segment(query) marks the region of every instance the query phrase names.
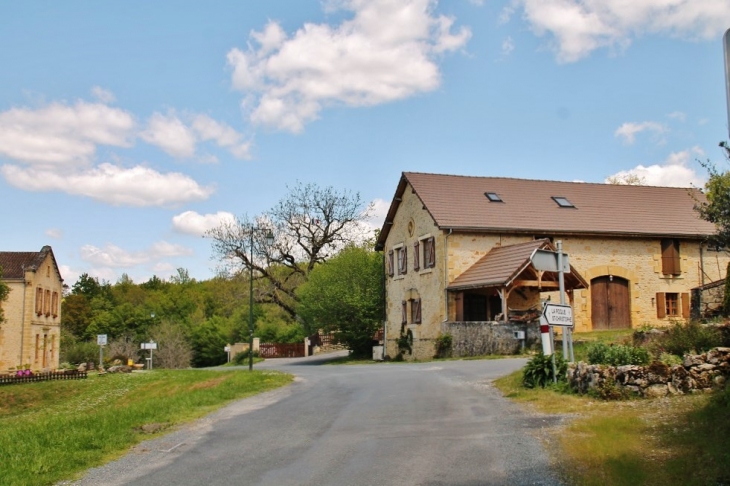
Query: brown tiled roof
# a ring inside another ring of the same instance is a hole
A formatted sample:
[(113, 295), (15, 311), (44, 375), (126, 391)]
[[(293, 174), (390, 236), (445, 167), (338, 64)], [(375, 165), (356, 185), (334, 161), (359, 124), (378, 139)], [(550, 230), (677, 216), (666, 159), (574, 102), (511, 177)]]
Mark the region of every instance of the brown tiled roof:
[(50, 246), (44, 246), (40, 252), (0, 252), (0, 266), (2, 269), (2, 278), (9, 279), (23, 279), (25, 276), (25, 270), (31, 268), (35, 270), (41, 265), (49, 252), (51, 253), (57, 272), (58, 268)]
[[(544, 249), (555, 251), (555, 249), (546, 238), (502, 247), (495, 247), (468, 269), (451, 282), (447, 288), (451, 290), (495, 286), (507, 286), (528, 268), (531, 264), (531, 256), (536, 249)], [(565, 275), (566, 285), (570, 288), (586, 288), (587, 284), (571, 265), (571, 273)], [(544, 272), (548, 274), (553, 272)]]
[[(404, 172), (399, 184), (377, 244), (378, 249), (383, 247), (401, 197), (409, 183), (439, 228), (464, 231), (561, 235), (577, 234), (699, 238), (715, 233), (714, 225), (700, 219), (694, 209), (695, 199), (705, 201), (704, 195), (698, 189), (647, 186), (637, 186), (488, 177), (478, 177)], [(551, 197), (566, 197), (575, 208), (560, 208)], [(495, 192), (504, 202), (489, 202), (484, 192)]]

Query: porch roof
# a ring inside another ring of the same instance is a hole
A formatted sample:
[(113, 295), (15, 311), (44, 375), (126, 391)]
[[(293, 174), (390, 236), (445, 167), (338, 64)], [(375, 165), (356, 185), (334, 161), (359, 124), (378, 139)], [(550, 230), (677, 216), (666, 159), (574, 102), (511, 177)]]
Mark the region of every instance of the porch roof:
[[(509, 287), (521, 277), (529, 279), (529, 283), (534, 283), (534, 285), (525, 285), (523, 280), (523, 286), (531, 286), (540, 287), (539, 282), (558, 282), (558, 273), (545, 271), (541, 274), (532, 267), (531, 257), (534, 251), (538, 249), (556, 251), (548, 239), (540, 239), (512, 245), (494, 248), (464, 272), (448, 285), (447, 290), (462, 290), (481, 287)], [(571, 272), (564, 274), (565, 289), (574, 289), (587, 288), (588, 284), (571, 264)]]

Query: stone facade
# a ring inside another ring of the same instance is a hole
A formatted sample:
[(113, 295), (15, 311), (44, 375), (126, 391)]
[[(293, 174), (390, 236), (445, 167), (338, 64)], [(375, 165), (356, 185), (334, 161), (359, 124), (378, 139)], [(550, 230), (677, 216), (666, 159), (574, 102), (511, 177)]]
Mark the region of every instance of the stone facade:
[[(402, 195), (383, 246), (387, 273), (392, 251), (394, 268), (393, 275), (386, 276), (386, 355), (393, 357), (398, 354), (397, 339), (410, 331), (413, 341), (412, 352), (406, 359), (430, 359), (434, 354), (434, 341), (444, 330), (443, 323), (456, 321), (456, 294), (446, 291), (448, 284), (473, 265), (493, 248), (546, 237), (562, 242), (563, 251), (568, 254), (572, 267), (590, 284), (595, 279), (612, 282), (616, 279), (626, 283), (628, 290), (628, 322), (622, 324), (627, 327), (664, 326), (689, 317), (690, 291), (705, 282), (723, 279), (729, 258), (726, 252), (711, 252), (697, 239), (680, 239), (679, 246), (681, 272), (677, 275), (664, 275), (662, 267), (662, 238), (619, 236), (573, 236), (544, 231), (539, 234), (480, 232), (455, 232), (439, 229), (427, 208), (408, 184)], [(571, 292), (567, 298), (573, 309), (576, 332), (594, 330), (592, 288)], [(559, 302), (558, 294), (526, 290), (518, 292), (510, 292), (507, 306), (511, 309), (525, 309), (539, 306), (541, 299), (549, 298), (554, 302)], [(424, 269), (423, 258), (424, 245), (419, 243), (419, 270), (414, 270), (414, 245), (431, 237), (435, 240), (435, 266)], [(406, 251), (407, 272), (398, 271), (397, 252)], [(412, 316), (414, 303), (420, 305), (420, 324)], [(406, 318), (403, 323), (403, 301)], [(664, 299), (672, 299), (671, 307)]]
[(61, 320), (61, 303), (63, 288), (63, 283), (50, 247), (45, 247), (42, 252), (35, 254), (37, 257), (32, 266), (26, 266), (20, 277), (4, 277), (3, 281), (9, 286), (10, 292), (7, 300), (1, 304), (4, 312), (5, 320), (0, 326), (0, 370), (21, 367), (29, 367), (33, 370), (45, 370), (56, 369), (59, 364), (59, 355)]

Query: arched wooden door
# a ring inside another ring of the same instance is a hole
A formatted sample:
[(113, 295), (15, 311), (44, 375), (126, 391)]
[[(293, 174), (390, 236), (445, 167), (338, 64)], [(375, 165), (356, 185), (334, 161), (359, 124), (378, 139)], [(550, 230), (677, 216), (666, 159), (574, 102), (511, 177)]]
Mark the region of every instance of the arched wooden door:
[(591, 303), (592, 307), (591, 316), (593, 330), (623, 329), (631, 327), (630, 311), (629, 282), (624, 278), (613, 276), (602, 276), (591, 280)]

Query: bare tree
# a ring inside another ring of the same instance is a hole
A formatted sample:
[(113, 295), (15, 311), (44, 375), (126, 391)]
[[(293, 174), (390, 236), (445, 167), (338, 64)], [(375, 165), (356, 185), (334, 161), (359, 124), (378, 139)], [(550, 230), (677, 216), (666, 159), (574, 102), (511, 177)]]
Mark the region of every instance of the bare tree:
[[(211, 238), (214, 253), (226, 272), (231, 273), (252, 271), (257, 282), (255, 300), (259, 303), (275, 303), (291, 316), (295, 318), (297, 298), (295, 291), (316, 265), (325, 261), (349, 243), (360, 241), (366, 236), (365, 222), (369, 219), (372, 206), (364, 204), (359, 195), (345, 190), (339, 191), (331, 187), (321, 188), (314, 184), (297, 183), (282, 200), (266, 213), (252, 219), (246, 216), (224, 224), (208, 232), (207, 236)], [(273, 245), (266, 245), (266, 235), (270, 230), (275, 239)]]
[(157, 368), (179, 369), (183, 368), (187, 368), (191, 366), (193, 352), (191, 344), (187, 340), (182, 326), (170, 320), (164, 319), (157, 326), (150, 331), (151, 340), (157, 343), (157, 350), (153, 351), (153, 366)]

